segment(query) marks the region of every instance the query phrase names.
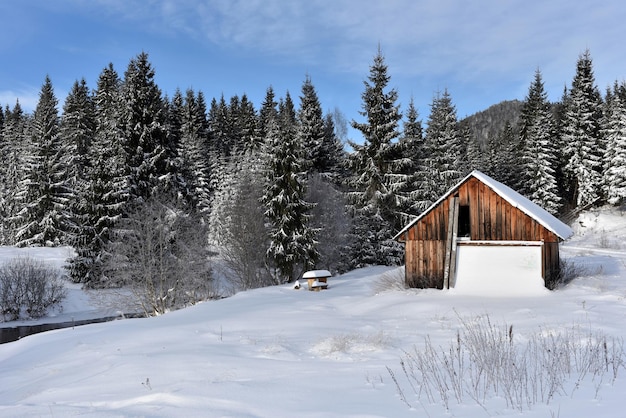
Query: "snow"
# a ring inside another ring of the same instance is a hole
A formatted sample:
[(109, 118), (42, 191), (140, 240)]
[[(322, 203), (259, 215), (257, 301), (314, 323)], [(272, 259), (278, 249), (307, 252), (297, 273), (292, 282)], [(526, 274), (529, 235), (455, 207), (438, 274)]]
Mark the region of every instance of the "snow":
[[(417, 398), (404, 376), (399, 359), (429, 338), (434, 347), (447, 347), (456, 340), (462, 321), (486, 316), (494, 323), (511, 325), (517, 340), (540, 331), (556, 331), (574, 325), (620, 339), (626, 338), (626, 249), (620, 248), (626, 237), (626, 216), (618, 212), (600, 211), (584, 215), (574, 228), (576, 235), (563, 245), (561, 253), (567, 260), (585, 267), (586, 273), (560, 290), (537, 295), (487, 297), (448, 290), (381, 288), (385, 279), (402, 273), (400, 269), (374, 266), (333, 277), (333, 287), (320, 293), (283, 285), (242, 292), (228, 298), (147, 319), (129, 319), (45, 332), (0, 345), (0, 416), (41, 417), (83, 416), (96, 417), (354, 417), (543, 417), (601, 416), (605, 418), (623, 417), (623, 395), (626, 391), (626, 370), (622, 367), (614, 383), (607, 379), (597, 386), (586, 380), (573, 392), (556, 396), (549, 404), (539, 403), (520, 411), (507, 405), (503, 398), (488, 398), (480, 405), (467, 397), (462, 403), (451, 400), (448, 410), (440, 403)], [(73, 287), (60, 317), (89, 314), (98, 315), (103, 309), (96, 296), (83, 294)], [(68, 249), (35, 249), (34, 253), (60, 265), (66, 257)], [(394, 373), (411, 408), (402, 400), (389, 369)], [(15, 249), (2, 249), (1, 257), (9, 257)]]
[(332, 274), (327, 270), (312, 270), (304, 273), (302, 277), (305, 279), (314, 278), (327, 278), (332, 276)]
[(489, 187), (514, 207), (518, 208), (543, 226), (565, 240), (573, 235), (572, 229), (541, 207), (507, 186), (493, 179), (487, 175), (475, 169), (420, 215), (413, 220), (398, 233), (395, 238), (399, 237), (403, 234), (435, 207), (437, 206), (462, 184), (472, 177), (476, 178)]
[[(541, 274), (542, 268), (542, 245), (530, 245), (526, 245), (509, 246), (499, 245), (492, 246), (482, 245), (478, 246), (466, 245), (458, 246), (455, 290), (457, 293), (497, 297), (506, 296), (540, 296), (548, 292)], [(490, 266), (489, 271), (484, 269), (485, 264)]]

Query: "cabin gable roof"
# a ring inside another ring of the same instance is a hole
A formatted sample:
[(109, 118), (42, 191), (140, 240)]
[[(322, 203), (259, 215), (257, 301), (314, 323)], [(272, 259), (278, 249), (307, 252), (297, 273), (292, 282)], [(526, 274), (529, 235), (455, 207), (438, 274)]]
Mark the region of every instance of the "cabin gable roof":
[(471, 178), (475, 178), (487, 186), (512, 206), (518, 209), (563, 240), (572, 236), (573, 232), (569, 226), (565, 224), (541, 207), (507, 186), (495, 180), (478, 170), (474, 170), (456, 185), (454, 186), (427, 209), (413, 220), (398, 233), (394, 238), (398, 240), (412, 227), (417, 223), (452, 194), (458, 190), (460, 186), (466, 182)]

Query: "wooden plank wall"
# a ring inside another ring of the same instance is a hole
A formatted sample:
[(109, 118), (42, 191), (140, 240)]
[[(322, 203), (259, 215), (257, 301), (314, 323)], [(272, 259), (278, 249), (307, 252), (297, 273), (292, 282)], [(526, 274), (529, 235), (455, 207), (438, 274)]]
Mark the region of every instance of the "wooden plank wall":
[(456, 190), (409, 229), (405, 235), (406, 241), (406, 281), (409, 286), (442, 288), (445, 268), (445, 253), (448, 225), (448, 211), (454, 195), (458, 195), (460, 206), (469, 206), (471, 240), (487, 240), (544, 241), (545, 245), (544, 258), (546, 281), (559, 270), (558, 237), (519, 209), (513, 206), (486, 185), (475, 178), (471, 177)]

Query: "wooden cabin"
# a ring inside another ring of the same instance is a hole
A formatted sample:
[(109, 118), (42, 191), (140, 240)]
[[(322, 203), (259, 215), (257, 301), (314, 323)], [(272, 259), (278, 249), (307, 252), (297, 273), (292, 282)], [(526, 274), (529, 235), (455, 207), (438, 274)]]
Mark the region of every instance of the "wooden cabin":
[(405, 244), (405, 278), (407, 286), (423, 288), (450, 288), (470, 286), (487, 276), (491, 277), (494, 283), (505, 283), (508, 277), (517, 284), (525, 280), (541, 280), (541, 285), (550, 288), (557, 278), (560, 270), (559, 243), (574, 234), (570, 228), (543, 209), (513, 190), (478, 171), (473, 171), (397, 234), (395, 239)]

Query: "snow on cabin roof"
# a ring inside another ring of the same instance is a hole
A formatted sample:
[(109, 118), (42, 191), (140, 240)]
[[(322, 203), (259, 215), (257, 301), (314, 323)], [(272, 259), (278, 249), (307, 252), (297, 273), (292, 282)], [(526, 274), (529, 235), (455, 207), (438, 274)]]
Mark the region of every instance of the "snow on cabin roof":
[(308, 271), (304, 273), (302, 277), (305, 279), (314, 278), (325, 278), (330, 277), (333, 275), (327, 270), (311, 270), (313, 271)]
[(501, 197), (513, 206), (519, 209), (532, 218), (547, 229), (554, 233), (559, 237), (564, 240), (572, 236), (573, 232), (569, 226), (565, 224), (541, 207), (528, 199), (509, 187), (495, 180), (478, 170), (474, 170), (456, 185), (453, 187), (425, 211), (417, 217), (401, 230), (393, 239), (397, 239), (434, 208), (437, 206), (471, 177), (474, 177), (492, 189)]

